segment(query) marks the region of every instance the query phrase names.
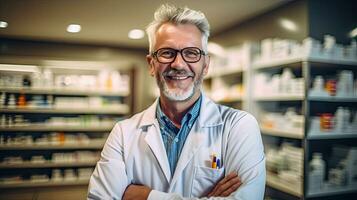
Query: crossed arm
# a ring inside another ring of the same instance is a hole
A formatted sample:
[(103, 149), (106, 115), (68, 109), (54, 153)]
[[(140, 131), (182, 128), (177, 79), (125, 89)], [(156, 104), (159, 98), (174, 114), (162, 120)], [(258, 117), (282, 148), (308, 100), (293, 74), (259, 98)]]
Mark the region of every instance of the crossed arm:
[[(216, 186), (204, 197), (226, 197), (237, 190), (242, 183), (241, 182), (237, 174), (233, 172), (232, 172), (217, 183)], [(142, 185), (136, 185), (132, 184), (127, 187), (123, 196), (123, 200), (147, 200), (152, 189), (146, 186)]]

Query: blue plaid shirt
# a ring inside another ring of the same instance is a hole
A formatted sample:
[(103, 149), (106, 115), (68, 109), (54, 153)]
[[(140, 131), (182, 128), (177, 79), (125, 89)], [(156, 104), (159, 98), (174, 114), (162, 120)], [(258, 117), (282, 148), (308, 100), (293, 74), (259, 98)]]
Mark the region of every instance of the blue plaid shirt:
[(191, 109), (186, 113), (181, 122), (181, 129), (177, 128), (166, 115), (162, 112), (161, 107), (159, 102), (155, 113), (159, 123), (161, 133), (166, 151), (170, 167), (171, 175), (173, 175), (179, 158), (186, 139), (199, 114), (202, 99), (201, 95), (200, 97), (195, 103)]

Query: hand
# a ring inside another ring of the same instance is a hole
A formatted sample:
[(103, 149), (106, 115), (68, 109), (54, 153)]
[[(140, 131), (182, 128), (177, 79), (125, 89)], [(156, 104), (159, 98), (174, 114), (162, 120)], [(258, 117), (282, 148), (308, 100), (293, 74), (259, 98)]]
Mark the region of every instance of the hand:
[(207, 196), (208, 197), (226, 197), (237, 190), (240, 186), (242, 184), (238, 176), (235, 172), (232, 172), (220, 181), (218, 183), (213, 189)]
[(148, 197), (152, 189), (146, 186), (142, 185), (138, 185), (130, 184), (126, 189), (122, 198), (124, 200), (147, 200)]

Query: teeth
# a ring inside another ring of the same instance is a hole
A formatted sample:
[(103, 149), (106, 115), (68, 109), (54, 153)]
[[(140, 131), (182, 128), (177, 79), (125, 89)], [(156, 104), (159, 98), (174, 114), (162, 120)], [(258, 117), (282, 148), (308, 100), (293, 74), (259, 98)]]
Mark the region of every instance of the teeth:
[(180, 77), (182, 76), (172, 76), (171, 79), (179, 80), (183, 80), (188, 78), (188, 76)]

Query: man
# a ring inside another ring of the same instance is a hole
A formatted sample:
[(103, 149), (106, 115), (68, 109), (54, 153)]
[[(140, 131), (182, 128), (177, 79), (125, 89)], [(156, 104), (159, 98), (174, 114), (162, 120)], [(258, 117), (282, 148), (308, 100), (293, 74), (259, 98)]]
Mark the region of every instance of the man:
[(117, 123), (108, 138), (94, 172), (91, 176), (88, 195), (88, 199), (150, 199), (154, 200), (167, 199), (193, 199), (197, 198), (212, 199), (263, 199), (265, 186), (265, 160), (259, 128), (255, 119), (248, 113), (216, 104), (209, 99), (202, 93), (201, 88), (203, 77), (207, 74), (209, 65), (209, 57), (207, 53), (207, 44), (209, 33), (209, 24), (203, 13), (186, 8), (178, 8), (168, 5), (163, 5), (156, 11), (154, 20), (147, 28), (150, 46), (150, 53), (147, 57), (151, 75), (155, 77), (160, 90), (160, 96), (153, 105), (141, 113), (135, 115), (131, 118)]

